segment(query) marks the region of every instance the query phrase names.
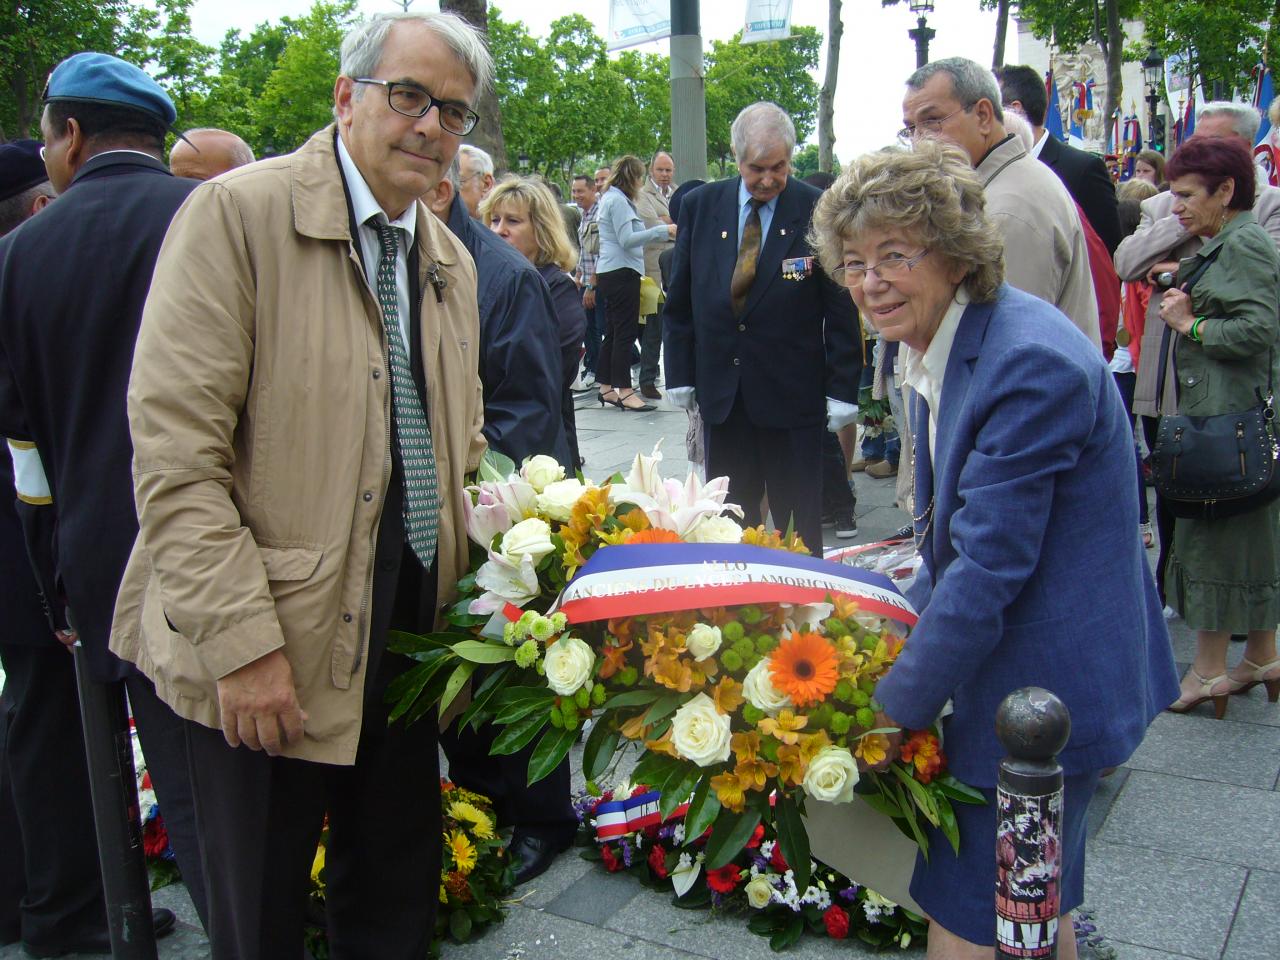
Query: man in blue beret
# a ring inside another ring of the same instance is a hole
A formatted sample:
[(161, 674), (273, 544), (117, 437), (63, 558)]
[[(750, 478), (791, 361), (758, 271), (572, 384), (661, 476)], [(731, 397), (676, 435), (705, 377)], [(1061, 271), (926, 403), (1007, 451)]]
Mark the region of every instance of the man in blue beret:
[[(137, 530), (125, 399), (135, 338), (156, 258), (173, 214), (197, 183), (173, 177), (160, 158), (175, 111), (165, 92), (140, 69), (108, 54), (82, 52), (60, 63), (49, 77), (41, 123), (47, 176), (60, 199), (7, 238), (0, 265), (0, 434), (9, 438), (22, 520), (36, 575), (47, 599), (52, 627), (62, 643), (81, 642), (90, 679), (129, 701), (172, 844), (197, 911), (205, 916), (202, 876), (181, 722), (140, 672), (107, 650), (118, 586)], [(71, 908), (32, 889), (24, 902), (21, 936), (29, 956), (48, 956), (109, 949), (101, 892)], [(64, 821), (60, 809), (80, 787), (57, 785), (37, 797), (16, 797), (28, 851), (37, 858), (66, 845), (25, 837), (27, 825), (51, 831)], [(33, 692), (54, 680), (34, 666), (23, 678)], [(174, 925), (172, 913), (156, 910), (157, 930)], [(23, 805), (40, 804), (24, 816)]]

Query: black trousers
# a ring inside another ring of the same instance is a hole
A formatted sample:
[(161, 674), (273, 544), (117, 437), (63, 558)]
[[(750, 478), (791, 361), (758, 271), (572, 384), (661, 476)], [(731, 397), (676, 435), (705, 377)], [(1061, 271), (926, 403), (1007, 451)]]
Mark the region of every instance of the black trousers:
[(606, 329), (597, 364), (597, 381), (625, 391), (631, 387), (631, 363), (639, 324), (641, 274), (626, 267), (596, 275), (596, 283), (606, 302)]
[(749, 527), (761, 523), (760, 506), (763, 496), (768, 493), (770, 513), (777, 528), (784, 533), (790, 522), (815, 556), (822, 556), (821, 512), (822, 504), (822, 436), (825, 424), (787, 428), (762, 427), (750, 422), (740, 391), (727, 417), (722, 424), (707, 424), (705, 428), (706, 477), (729, 476), (729, 501), (740, 505), (744, 511), (744, 521)]
[(562, 367), (561, 414), (572, 463), (564, 464), (568, 476), (573, 476), (578, 469), (580, 454), (576, 430), (576, 417), (572, 386), (577, 378), (579, 356), (581, 352), (579, 345), (575, 343), (561, 349)]
[(73, 658), (62, 646), (0, 644), (0, 659), (7, 677), (0, 701), (0, 943), (21, 939), (34, 946), (54, 945), (106, 930), (106, 915)]
[(852, 481), (849, 476), (844, 452), (836, 435), (829, 431), (824, 430), (821, 442), (822, 454), (822, 487), (823, 513), (829, 515), (834, 519), (836, 515), (845, 513), (854, 514), (856, 506), (856, 497)]
[[(384, 697), (388, 683), (414, 663), (384, 650), (387, 626), (420, 631), (432, 605), (423, 598), (433, 594), (434, 575), (426, 575), (406, 546), (397, 571), (380, 537), (376, 567), (388, 577), (375, 576), (373, 609), (378, 612), (393, 593), (388, 616), (375, 615), (369, 643), (362, 729), (354, 766), (339, 766), (271, 756), (263, 752), (228, 747), (221, 731), (188, 722), (185, 728), (196, 800), (196, 817), (203, 840), (210, 913), (209, 930), (213, 960), (301, 960), (309, 877), (326, 814), (329, 826), (325, 865), (328, 934), (332, 960), (422, 960), (432, 942), (442, 851), (437, 726), (429, 716), (408, 727), (401, 721), (389, 728)], [(399, 510), (399, 499), (389, 497), (385, 510)]]

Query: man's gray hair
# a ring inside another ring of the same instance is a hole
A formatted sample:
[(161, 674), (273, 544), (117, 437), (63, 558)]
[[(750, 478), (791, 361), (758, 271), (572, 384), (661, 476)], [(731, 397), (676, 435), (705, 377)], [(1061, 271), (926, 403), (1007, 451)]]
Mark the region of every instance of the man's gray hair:
[(495, 171), (494, 161), (490, 155), (482, 149), (470, 144), (461, 144), (458, 151), (458, 158), (465, 156), (470, 158), (473, 166), (472, 173), (493, 175)]
[(1227, 101), (1212, 101), (1203, 105), (1197, 113), (1197, 122), (1211, 116), (1225, 116), (1231, 119), (1234, 131), (1251, 145), (1255, 144), (1261, 121), (1261, 116), (1258, 110), (1251, 105)]
[(735, 157), (741, 160), (745, 158), (745, 153), (749, 143), (760, 144), (776, 139), (786, 143), (788, 158), (794, 150), (796, 141), (795, 127), (789, 115), (773, 102), (762, 101), (747, 106), (737, 115), (731, 127), (731, 141)]
[(968, 111), (983, 98), (991, 102), (995, 119), (1000, 123), (1004, 122), (1001, 93), (995, 77), (990, 70), (972, 60), (961, 57), (952, 57), (931, 62), (917, 69), (907, 80), (907, 86), (912, 90), (921, 90), (937, 73), (945, 73), (951, 77), (954, 98)]
[(452, 13), (420, 12), (379, 13), (352, 28), (341, 43), (340, 70), (342, 75), (354, 78), (373, 77), (381, 62), (386, 40), (395, 24), (404, 21), (419, 22), (443, 41), (468, 70), (474, 82), (476, 97), (491, 85), (493, 72), (492, 58), (482, 35), (462, 18)]
[(461, 176), (461, 152), (463, 148), (461, 146), (450, 164), (447, 173), (447, 178), (452, 184), (456, 193), (462, 190)]

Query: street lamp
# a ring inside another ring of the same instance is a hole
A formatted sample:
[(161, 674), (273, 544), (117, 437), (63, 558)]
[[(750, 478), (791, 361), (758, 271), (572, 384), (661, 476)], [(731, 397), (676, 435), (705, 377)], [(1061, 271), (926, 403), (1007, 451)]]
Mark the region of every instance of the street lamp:
[(518, 156), (517, 160), (518, 168), (522, 174), (528, 171), (530, 163), (530, 158), (526, 152), (522, 150)]
[(1153, 150), (1161, 150), (1161, 145), (1157, 136), (1157, 108), (1159, 101), (1159, 87), (1163, 78), (1165, 62), (1153, 44), (1150, 44), (1146, 55), (1141, 62), (1144, 78), (1147, 88), (1147, 100), (1149, 108), (1149, 117), (1150, 145)]
[[(908, 35), (913, 39), (916, 45), (917, 61), (917, 68), (922, 67), (929, 62), (928, 47), (930, 40), (936, 35), (936, 31), (927, 26), (926, 14), (934, 12), (935, 8), (933, 0), (906, 0), (909, 10), (917, 16), (917, 27), (908, 31)], [(898, 4), (901, 0), (882, 0), (882, 8)]]

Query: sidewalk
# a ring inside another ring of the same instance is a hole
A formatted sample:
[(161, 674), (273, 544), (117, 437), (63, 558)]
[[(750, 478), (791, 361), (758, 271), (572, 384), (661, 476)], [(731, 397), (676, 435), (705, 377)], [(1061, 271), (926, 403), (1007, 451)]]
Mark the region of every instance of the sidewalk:
[[(1259, 686), (1246, 696), (1232, 698), (1226, 721), (1216, 722), (1206, 706), (1192, 716), (1160, 715), (1132, 760), (1103, 783), (1091, 807), (1085, 903), (1119, 960), (1156, 960), (1189, 957), (1205, 960), (1275, 960), (1280, 950), (1280, 705), (1270, 705)], [(748, 932), (745, 918), (673, 909), (668, 896), (646, 888), (626, 875), (608, 875), (570, 850), (543, 876), (519, 890), (506, 920), (474, 943), (444, 948), (445, 960), (595, 960), (602, 957), (648, 960), (687, 958), (758, 960), (774, 956), (766, 940)], [(585, 476), (597, 480), (628, 469), (635, 452), (648, 452), (661, 439), (664, 475), (680, 477), (687, 468), (685, 449), (686, 414), (660, 401), (652, 413), (636, 414), (600, 407), (589, 393), (579, 398), (578, 424)], [(827, 546), (882, 539), (907, 521), (893, 503), (894, 481), (856, 476), (859, 535), (853, 542), (828, 539)], [(155, 902), (179, 912), (179, 930), (159, 943), (162, 960), (205, 960), (210, 954), (181, 886), (158, 891)], [(858, 942), (806, 938), (786, 954), (800, 959), (871, 957), (871, 950)], [(1170, 624), (1180, 671), (1187, 669), (1195, 641), (1179, 619)], [(0, 960), (23, 957), (17, 945), (0, 949)]]

